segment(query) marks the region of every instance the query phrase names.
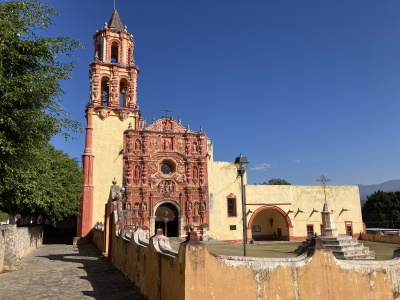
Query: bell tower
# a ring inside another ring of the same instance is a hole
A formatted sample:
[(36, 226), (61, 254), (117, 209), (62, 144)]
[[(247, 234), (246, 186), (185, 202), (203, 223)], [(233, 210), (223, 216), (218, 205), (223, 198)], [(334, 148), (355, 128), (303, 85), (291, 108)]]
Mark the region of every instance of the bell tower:
[(110, 183), (114, 177), (122, 184), (123, 178), (123, 133), (128, 127), (136, 129), (140, 126), (144, 126), (145, 120), (141, 118), (139, 108), (136, 102), (137, 96), (137, 77), (140, 69), (135, 65), (133, 57), (134, 49), (134, 44), (133, 36), (127, 32), (127, 27), (123, 25), (117, 11), (115, 9), (110, 19), (103, 28), (96, 31), (93, 37), (94, 41), (94, 59), (90, 64), (90, 98), (86, 110), (86, 118), (87, 122), (85, 148), (82, 157), (82, 165), (85, 178), (83, 192), (78, 219), (78, 236), (84, 237), (88, 235), (96, 222), (104, 221), (105, 206), (107, 202)]

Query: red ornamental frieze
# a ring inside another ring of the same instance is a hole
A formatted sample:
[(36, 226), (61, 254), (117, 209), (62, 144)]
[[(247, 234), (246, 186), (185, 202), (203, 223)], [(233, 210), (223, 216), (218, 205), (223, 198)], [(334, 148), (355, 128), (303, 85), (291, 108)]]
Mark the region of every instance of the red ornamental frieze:
[(126, 183), (133, 182), (127, 189), (132, 190), (129, 203), (133, 206), (135, 202), (140, 204), (139, 210), (138, 223), (149, 224), (149, 217), (154, 215), (154, 207), (159, 201), (172, 200), (177, 202), (181, 207), (181, 215), (187, 223), (201, 224), (208, 221), (207, 171), (207, 160), (202, 153), (206, 141), (204, 133), (187, 132), (181, 125), (170, 117), (165, 117), (142, 129), (130, 129), (125, 132), (124, 142), (125, 152)]
[(137, 152), (142, 150), (142, 143), (140, 139), (136, 139), (135, 142), (134, 146), (134, 150)]
[(172, 139), (173, 138), (163, 138), (162, 145), (163, 151), (171, 151), (173, 150)]
[(134, 143), (132, 134), (129, 134), (125, 136), (125, 153), (128, 154), (133, 154), (134, 148)]
[(179, 164), (177, 168), (177, 171), (182, 174), (186, 173), (185, 172), (185, 166), (183, 164)]
[(183, 127), (179, 122), (174, 120), (173, 121), (171, 117), (165, 117), (161, 119), (156, 121), (150, 125), (145, 127), (145, 130), (150, 131), (164, 132), (181, 133), (185, 133), (187, 129)]
[(153, 151), (157, 149), (159, 144), (158, 140), (156, 138), (152, 138), (150, 141), (150, 145), (153, 150)]
[(183, 139), (182, 138), (178, 138), (180, 139), (177, 139), (176, 144), (177, 151), (182, 153), (183, 152), (185, 143)]
[(154, 163), (149, 163), (148, 167), (149, 169), (149, 173), (152, 174), (156, 173), (157, 171), (157, 165)]

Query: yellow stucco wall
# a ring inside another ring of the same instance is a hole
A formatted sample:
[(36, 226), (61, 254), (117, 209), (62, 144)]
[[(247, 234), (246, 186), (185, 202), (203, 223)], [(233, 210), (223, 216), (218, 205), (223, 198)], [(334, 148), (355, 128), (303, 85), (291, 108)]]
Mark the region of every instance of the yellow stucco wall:
[[(293, 236), (298, 237), (307, 236), (307, 225), (314, 225), (314, 232), (321, 233), (320, 228), (321, 222), (321, 213), (324, 203), (324, 194), (322, 186), (301, 186), (246, 185), (246, 198), (247, 208), (249, 208), (254, 212), (264, 205), (274, 205), (280, 208), (287, 213), (293, 226)], [(363, 229), (359, 191), (357, 186), (328, 186), (326, 189), (327, 201), (330, 209), (334, 211), (334, 217), (335, 225), (338, 230), (338, 234), (346, 234), (345, 221), (352, 221), (353, 231), (354, 234), (359, 234)], [(270, 209), (262, 211), (269, 220), (272, 216), (274, 230), (278, 225), (282, 226), (283, 216), (275, 211), (273, 215), (269, 214)], [(248, 222), (249, 220), (253, 214), (248, 214)], [(254, 222), (252, 225), (259, 225)], [(268, 223), (267, 227), (272, 227)]]
[(123, 148), (123, 132), (128, 129), (129, 123), (132, 123), (132, 128), (135, 125), (134, 118), (130, 117), (123, 121), (120, 120), (112, 111), (109, 117), (103, 120), (95, 114), (93, 116), (93, 142), (92, 149), (94, 157), (93, 170), (93, 184), (94, 188), (93, 205), (93, 218), (92, 227), (97, 222), (104, 222), (105, 204), (107, 203), (112, 182), (115, 176), (118, 185), (122, 186), (123, 172), (123, 155), (121, 151)]
[[(209, 161), (208, 168), (209, 180), (210, 206), (210, 225), (208, 235), (215, 239), (224, 240), (237, 240), (242, 239), (242, 227), (241, 218), (242, 214), (241, 201), (241, 196), (240, 177), (237, 177), (237, 170), (233, 162)], [(235, 195), (237, 200), (236, 203), (237, 213), (237, 217), (228, 217), (227, 204), (227, 196), (231, 193)], [(230, 230), (230, 225), (236, 225), (236, 230)], [(246, 182), (246, 176), (243, 181)]]
[[(324, 192), (322, 186), (262, 185), (245, 185), (246, 205), (246, 211), (252, 211), (247, 217), (248, 225), (260, 226), (261, 231), (253, 234), (264, 235), (271, 235), (278, 232), (279, 227), (283, 236), (293, 236), (301, 239), (307, 236), (307, 225), (313, 225), (313, 231), (321, 234), (320, 227), (322, 223), (321, 214), (324, 203)], [(237, 178), (237, 171), (233, 162), (210, 161), (208, 167), (209, 176), (210, 210), (210, 225), (208, 233), (210, 237), (221, 240), (239, 241), (243, 238), (241, 219), (242, 215), (241, 200), (240, 177)], [(345, 221), (352, 221), (353, 234), (358, 235), (363, 229), (359, 191), (357, 186), (326, 186), (326, 195), (329, 208), (334, 211), (334, 221), (340, 235), (346, 234)], [(228, 217), (227, 210), (227, 196), (231, 193), (235, 195), (237, 200), (237, 217)], [(254, 213), (265, 205), (272, 205), (281, 209), (281, 213), (273, 209), (268, 209), (258, 212), (251, 225), (249, 223)], [(283, 214), (287, 214), (290, 219), (293, 229), (288, 229)], [(230, 230), (230, 225), (236, 225), (236, 230)], [(253, 233), (248, 228), (248, 237)]]

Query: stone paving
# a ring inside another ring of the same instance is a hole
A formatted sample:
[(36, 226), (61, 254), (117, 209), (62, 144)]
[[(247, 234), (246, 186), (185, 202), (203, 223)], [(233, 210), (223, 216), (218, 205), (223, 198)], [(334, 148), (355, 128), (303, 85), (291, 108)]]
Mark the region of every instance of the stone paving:
[(91, 244), (75, 246), (71, 245), (51, 244), (44, 245), (33, 251), (26, 257), (20, 261), (19, 270), (0, 274), (0, 299), (4, 300), (29, 299), (102, 299), (106, 300), (119, 299), (142, 300), (146, 299), (137, 293), (132, 283), (125, 278), (123, 274), (116, 269), (111, 263), (100, 259), (100, 252)]

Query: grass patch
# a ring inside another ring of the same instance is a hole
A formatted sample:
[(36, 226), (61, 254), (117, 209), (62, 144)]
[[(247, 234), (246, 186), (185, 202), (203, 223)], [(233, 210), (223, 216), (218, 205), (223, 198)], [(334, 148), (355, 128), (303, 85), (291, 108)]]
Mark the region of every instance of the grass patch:
[(365, 247), (369, 247), (370, 250), (375, 252), (375, 260), (387, 260), (391, 259), (393, 255), (393, 251), (399, 248), (400, 248), (400, 244), (381, 243), (377, 242), (363, 241), (362, 240), (359, 242), (363, 243)]
[[(290, 243), (282, 243), (260, 244), (248, 244), (246, 247), (247, 252), (247, 256), (254, 257), (284, 258), (295, 257), (298, 255), (293, 251), (301, 244), (297, 242)], [(207, 246), (209, 251), (213, 253), (221, 255), (234, 256), (243, 256), (243, 244), (235, 244), (231, 245), (223, 244), (209, 244)]]
[[(293, 251), (302, 243), (298, 242), (290, 242), (286, 243), (276, 243), (254, 244), (249, 244), (246, 246), (247, 252), (247, 256), (252, 257), (282, 258), (297, 257), (297, 254)], [(400, 248), (399, 244), (380, 243), (376, 242), (360, 241), (365, 247), (369, 247), (370, 250), (375, 252), (375, 260), (388, 260), (392, 258), (394, 250)], [(243, 256), (243, 244), (207, 244), (208, 251), (216, 254), (230, 256)], [(172, 249), (179, 250), (179, 244), (172, 244)]]

